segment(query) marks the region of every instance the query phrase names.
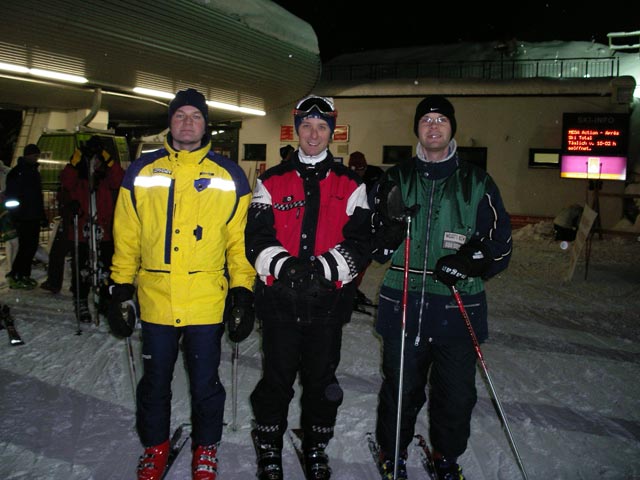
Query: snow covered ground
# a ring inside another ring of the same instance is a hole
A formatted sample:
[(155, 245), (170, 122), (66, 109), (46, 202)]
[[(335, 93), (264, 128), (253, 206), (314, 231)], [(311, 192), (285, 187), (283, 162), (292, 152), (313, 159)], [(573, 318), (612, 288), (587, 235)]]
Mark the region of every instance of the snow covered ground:
[[(586, 278), (583, 254), (571, 282), (562, 282), (570, 257), (552, 237), (550, 223), (540, 223), (514, 231), (514, 257), (508, 270), (488, 283), (491, 337), (482, 348), (491, 377), (530, 479), (630, 480), (640, 478), (640, 243), (635, 236), (594, 238)], [(0, 331), (0, 479), (102, 480), (135, 478), (135, 468), (141, 449), (134, 428), (134, 406), (125, 341), (110, 336), (104, 321), (99, 327), (83, 325), (79, 336), (68, 290), (55, 296), (43, 290), (15, 291), (0, 287), (0, 301), (9, 304), (26, 345), (9, 347), (5, 333)], [(336, 435), (328, 449), (336, 480), (364, 480), (377, 478), (365, 441), (365, 433), (374, 429), (379, 382), (380, 344), (372, 329), (373, 318), (357, 312), (344, 328), (343, 358), (338, 373), (346, 398), (339, 412)], [(522, 479), (480, 369), (477, 378), (479, 402), (474, 412), (469, 448), (460, 461), (469, 480)], [(260, 334), (256, 330), (240, 345), (237, 430), (225, 427), (220, 453), (220, 480), (255, 479), (254, 452), (250, 442), (251, 414), (247, 398), (261, 375)], [(174, 384), (173, 427), (190, 420), (185, 372), (179, 367)], [(227, 391), (226, 422), (232, 422), (231, 345), (225, 341), (221, 373)], [(374, 264), (368, 270), (362, 290), (374, 298), (384, 267)], [(188, 446), (170, 474), (169, 479), (190, 479)], [(289, 444), (285, 448), (286, 479), (302, 479)], [(410, 479), (422, 478), (417, 449), (410, 452)], [(298, 427), (298, 397), (290, 406), (290, 426)], [(423, 411), (416, 430), (427, 433), (427, 420)], [(139, 353), (139, 339), (135, 334), (131, 342)], [(43, 280), (45, 273), (40, 267), (33, 274)]]

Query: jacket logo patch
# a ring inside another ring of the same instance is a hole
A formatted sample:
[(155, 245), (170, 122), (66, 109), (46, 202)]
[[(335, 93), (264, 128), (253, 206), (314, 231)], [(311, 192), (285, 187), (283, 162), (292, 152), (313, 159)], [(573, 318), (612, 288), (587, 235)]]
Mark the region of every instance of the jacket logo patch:
[(211, 181), (211, 179), (207, 178), (202, 178), (194, 180), (194, 186), (197, 191), (200, 192), (204, 190), (210, 185)]
[(291, 195), (283, 197), (282, 202), (283, 203), (287, 203), (293, 201), (293, 197), (294, 196)]
[(172, 171), (164, 168), (154, 168), (153, 170), (153, 174), (159, 173), (164, 174), (171, 175), (172, 173)]
[(464, 244), (466, 240), (466, 235), (460, 234), (453, 232), (445, 232), (443, 239), (442, 247), (446, 249), (452, 249), (457, 250)]

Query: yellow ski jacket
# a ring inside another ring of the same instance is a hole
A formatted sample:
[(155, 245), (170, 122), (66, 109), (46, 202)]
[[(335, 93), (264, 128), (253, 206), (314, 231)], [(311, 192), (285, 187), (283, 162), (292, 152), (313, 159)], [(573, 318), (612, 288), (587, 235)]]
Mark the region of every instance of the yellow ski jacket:
[(244, 232), (251, 192), (246, 176), (236, 163), (211, 151), (209, 143), (194, 152), (175, 151), (166, 140), (164, 148), (141, 156), (129, 166), (119, 192), (114, 218), (114, 233), (115, 249), (111, 270), (111, 279), (116, 283), (136, 283), (141, 319), (147, 322), (178, 327), (222, 323), (227, 289), (235, 287), (245, 287), (252, 291), (256, 273), (245, 255)]

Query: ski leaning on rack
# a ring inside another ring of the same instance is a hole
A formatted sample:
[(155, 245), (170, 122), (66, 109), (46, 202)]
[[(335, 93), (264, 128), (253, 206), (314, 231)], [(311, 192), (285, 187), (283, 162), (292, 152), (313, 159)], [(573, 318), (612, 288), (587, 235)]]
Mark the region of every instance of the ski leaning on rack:
[(438, 480), (436, 471), (432, 452), (424, 437), (420, 434), (416, 434), (414, 437), (417, 441), (416, 445), (419, 449), (421, 461), (421, 463), (427, 474), (429, 479), (434, 480)]
[(15, 326), (13, 318), (10, 313), (10, 307), (7, 305), (3, 305), (0, 309), (0, 327), (3, 326), (7, 331), (9, 339), (9, 343), (11, 346), (24, 345), (24, 342), (21, 338)]
[(172, 467), (183, 448), (186, 444), (190, 436), (191, 430), (191, 423), (183, 423), (176, 428), (170, 440), (170, 447), (167, 465), (161, 479), (166, 478), (170, 469)]
[(94, 321), (97, 326), (100, 322), (100, 285), (101, 279), (99, 246), (102, 234), (101, 229), (98, 223), (97, 200), (97, 184), (95, 176), (95, 164), (98, 160), (94, 154), (89, 161), (89, 216), (88, 223), (85, 227), (84, 236), (88, 239), (89, 255), (89, 268), (94, 299), (94, 303), (96, 307), (96, 315)]

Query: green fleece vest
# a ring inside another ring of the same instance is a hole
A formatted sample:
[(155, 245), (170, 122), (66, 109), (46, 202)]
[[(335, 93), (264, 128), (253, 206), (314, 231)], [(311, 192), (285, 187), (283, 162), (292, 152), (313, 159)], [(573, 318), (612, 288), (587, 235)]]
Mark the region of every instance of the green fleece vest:
[[(433, 270), (438, 259), (443, 256), (455, 253), (461, 245), (469, 241), (475, 231), (478, 206), (486, 191), (486, 183), (489, 177), (481, 170), (464, 162), (447, 178), (433, 180), (425, 177), (416, 169), (415, 158), (388, 171), (389, 177), (400, 186), (405, 206), (421, 205), (419, 211), (411, 223), (409, 274), (409, 291), (418, 293), (422, 291), (423, 275), (424, 270)], [(405, 240), (391, 257), (391, 266), (385, 274), (382, 284), (402, 291), (404, 282)], [(461, 294), (476, 294), (485, 288), (482, 279), (477, 277), (470, 277), (456, 284)], [(435, 280), (434, 275), (427, 275), (424, 279), (426, 293), (445, 295), (451, 295), (449, 287)]]

